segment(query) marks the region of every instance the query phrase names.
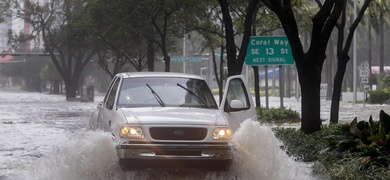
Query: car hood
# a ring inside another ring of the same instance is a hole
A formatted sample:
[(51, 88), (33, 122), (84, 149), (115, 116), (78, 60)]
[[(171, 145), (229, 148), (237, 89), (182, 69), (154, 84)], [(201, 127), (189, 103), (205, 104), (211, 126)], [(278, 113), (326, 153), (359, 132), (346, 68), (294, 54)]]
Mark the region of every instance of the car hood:
[(226, 119), (221, 112), (217, 109), (209, 109), (181, 107), (144, 107), (140, 108), (122, 108), (121, 110), (125, 116), (128, 123), (145, 124), (172, 124), (181, 125), (205, 125), (203, 124), (212, 125), (226, 125), (228, 124)]

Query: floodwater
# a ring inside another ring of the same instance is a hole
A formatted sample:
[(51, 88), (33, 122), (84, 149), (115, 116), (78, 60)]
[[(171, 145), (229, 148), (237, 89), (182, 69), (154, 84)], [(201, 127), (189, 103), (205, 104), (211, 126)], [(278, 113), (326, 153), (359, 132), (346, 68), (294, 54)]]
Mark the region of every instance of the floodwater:
[[(108, 133), (92, 131), (87, 127), (90, 114), (95, 108), (102, 96), (95, 96), (95, 102), (66, 102), (64, 96), (41, 93), (34, 93), (17, 90), (8, 90), (0, 89), (0, 180), (63, 180), (122, 179), (222, 179), (242, 179), (249, 180), (253, 179), (280, 180), (297, 179), (301, 180), (310, 179), (319, 179), (311, 175), (310, 166), (304, 163), (295, 161), (293, 157), (288, 157), (284, 151), (280, 150), (280, 143), (273, 134), (270, 127), (260, 125), (258, 122), (248, 121), (243, 122), (240, 128), (235, 134), (233, 139), (238, 148), (234, 155), (235, 157), (231, 171), (227, 172), (169, 171), (152, 171), (122, 172), (119, 167), (113, 143)], [(299, 108), (300, 103), (294, 99), (284, 103), (291, 108)], [(355, 109), (354, 106), (342, 106), (340, 107)], [(371, 108), (376, 111), (379, 107)], [(280, 102), (275, 102), (275, 107)]]

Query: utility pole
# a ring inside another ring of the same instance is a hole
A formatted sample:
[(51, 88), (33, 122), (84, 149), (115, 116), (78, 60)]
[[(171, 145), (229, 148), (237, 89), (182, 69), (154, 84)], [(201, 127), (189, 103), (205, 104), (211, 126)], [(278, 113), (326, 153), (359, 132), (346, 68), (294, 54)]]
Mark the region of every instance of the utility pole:
[[(353, 103), (356, 104), (357, 98), (357, 84), (356, 80), (357, 72), (357, 61), (356, 44), (356, 33), (354, 33), (353, 40)], [(354, 2), (354, 19), (356, 19), (357, 13), (356, 0)]]

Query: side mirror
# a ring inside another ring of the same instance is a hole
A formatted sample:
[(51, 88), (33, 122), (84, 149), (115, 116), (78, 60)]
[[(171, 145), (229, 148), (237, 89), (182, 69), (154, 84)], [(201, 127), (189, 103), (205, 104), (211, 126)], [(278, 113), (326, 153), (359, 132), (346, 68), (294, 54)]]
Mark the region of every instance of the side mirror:
[(241, 100), (234, 100), (230, 101), (230, 107), (233, 109), (243, 109), (245, 107), (244, 104)]
[(225, 109), (226, 112), (240, 111), (244, 109), (245, 107), (244, 102), (240, 100), (234, 99), (236, 100), (231, 100), (229, 103), (228, 107), (226, 108)]

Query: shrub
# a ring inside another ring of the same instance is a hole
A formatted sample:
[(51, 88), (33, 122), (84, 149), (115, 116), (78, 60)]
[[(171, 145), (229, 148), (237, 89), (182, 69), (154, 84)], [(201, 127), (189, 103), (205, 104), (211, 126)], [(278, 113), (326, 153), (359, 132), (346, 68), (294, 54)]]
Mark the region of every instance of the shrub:
[(288, 128), (278, 127), (273, 129), (275, 136), (283, 142), (283, 146), (281, 148), (286, 151), (287, 154), (305, 162), (309, 162), (316, 161), (318, 156), (319, 152), (326, 148), (328, 146), (328, 142), (322, 138), (334, 134), (339, 131), (340, 128), (339, 125), (332, 125), (330, 126), (324, 126), (321, 131), (316, 132), (312, 134), (304, 134), (300, 129), (292, 128)]
[(370, 97), (369, 95), (368, 101), (369, 103), (374, 104), (389, 104), (390, 96), (390, 91), (388, 90), (371, 90), (373, 91), (369, 91)]
[(280, 108), (270, 108), (272, 109), (257, 108), (256, 110), (259, 118), (258, 120), (262, 123), (273, 123), (277, 124), (286, 123), (298, 123), (301, 121), (300, 114), (296, 111), (290, 109)]
[(299, 129), (278, 127), (273, 129), (276, 137), (282, 141), (283, 145), (281, 148), (285, 150), (287, 154), (305, 162), (314, 162), (313, 171), (316, 175), (329, 179), (389, 179), (390, 173), (390, 116), (383, 111), (380, 111), (379, 121), (374, 121), (371, 116), (367, 121), (360, 121), (358, 122), (356, 118), (350, 123), (323, 126), (321, 131), (316, 132), (312, 134), (304, 134)]
[[(321, 131), (316, 132), (312, 134), (305, 134), (298, 129), (292, 128), (282, 128), (284, 127), (273, 128), (276, 137), (282, 141), (283, 145), (281, 148), (289, 155), (295, 157), (299, 160), (306, 162), (313, 162), (312, 170), (317, 176), (326, 179), (388, 179), (390, 174), (390, 170), (384, 162), (390, 162), (389, 153), (382, 148), (374, 148), (381, 152), (379, 158), (373, 158), (367, 154), (369, 148), (363, 148), (361, 141), (354, 134), (366, 134), (369, 146), (377, 146), (372, 141), (379, 139), (374, 138), (368, 138), (374, 134), (385, 131), (389, 121), (384, 119), (390, 119), (390, 117), (381, 111), (380, 122), (377, 123), (371, 122), (372, 127), (362, 126), (365, 123), (356, 121), (349, 124), (340, 124), (323, 126)], [(389, 139), (389, 132), (386, 137), (387, 143)], [(381, 136), (383, 141), (384, 136)], [(383, 130), (378, 130), (378, 128)]]
[(379, 121), (373, 121), (371, 115), (368, 121), (360, 121), (358, 122), (356, 118), (348, 125), (341, 129), (342, 132), (344, 132), (344, 136), (330, 136), (326, 139), (330, 142), (328, 151), (332, 152), (332, 154), (340, 155), (345, 152), (358, 154), (361, 158), (361, 166), (362, 170), (368, 169), (372, 166), (380, 166), (385, 168), (389, 167), (390, 161), (389, 162), (390, 154), (390, 116), (382, 110), (380, 112), (380, 117)]

